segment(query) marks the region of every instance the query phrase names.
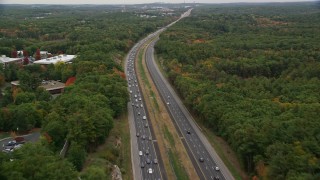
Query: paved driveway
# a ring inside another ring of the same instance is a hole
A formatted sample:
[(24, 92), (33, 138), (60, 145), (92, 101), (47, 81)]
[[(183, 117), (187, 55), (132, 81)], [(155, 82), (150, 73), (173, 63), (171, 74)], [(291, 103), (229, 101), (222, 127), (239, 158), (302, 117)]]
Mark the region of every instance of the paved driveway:
[[(24, 137), (26, 142), (35, 142), (39, 140), (40, 136), (40, 132), (36, 132), (29, 134), (21, 136)], [(15, 139), (11, 137), (9, 137), (7, 138), (1, 139), (0, 142), (0, 147), (2, 148), (4, 144), (6, 144), (10, 141)]]

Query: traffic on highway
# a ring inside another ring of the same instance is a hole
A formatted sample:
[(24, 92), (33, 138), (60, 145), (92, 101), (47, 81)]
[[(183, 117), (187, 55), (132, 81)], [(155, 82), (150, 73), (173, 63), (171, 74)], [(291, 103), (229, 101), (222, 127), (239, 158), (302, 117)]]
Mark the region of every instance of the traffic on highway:
[[(140, 160), (141, 174), (143, 179), (163, 179), (162, 173), (165, 170), (160, 170), (159, 164), (161, 161), (157, 155), (154, 144), (155, 140), (152, 134), (152, 127), (149, 120), (147, 111), (145, 109), (143, 94), (140, 91), (139, 83), (135, 69), (135, 60), (137, 56), (137, 53), (142, 45), (149, 42), (145, 56), (148, 70), (160, 94), (162, 99), (165, 103), (167, 109), (180, 133), (183, 142), (186, 147), (198, 174), (201, 179), (210, 179), (214, 180), (223, 179), (233, 179), (232, 175), (225, 177), (215, 159), (217, 155), (213, 155), (208, 146), (212, 147), (207, 141), (203, 142), (204, 136), (199, 136), (200, 132), (194, 123), (192, 118), (185, 108), (179, 100), (178, 97), (160, 72), (154, 61), (153, 53), (154, 49), (154, 45), (158, 39), (157, 36), (163, 31), (174, 24), (181, 19), (190, 15), (191, 9), (190, 9), (177, 20), (165, 27), (153, 33), (135, 45), (130, 52), (127, 58), (126, 67), (126, 72), (128, 83), (128, 87), (130, 95), (130, 101), (133, 112), (138, 151), (138, 153)], [(227, 171), (224, 165), (223, 167), (224, 171)]]
[(136, 130), (136, 138), (140, 161), (141, 173), (142, 178), (148, 180), (146, 179), (155, 180), (162, 179), (158, 163), (158, 159), (153, 143), (153, 138), (150, 129), (149, 122), (145, 108), (144, 102), (143, 100), (143, 96), (140, 92), (139, 83), (135, 71), (135, 62), (137, 50), (138, 50), (140, 45), (146, 41), (144, 40), (139, 43), (131, 50), (129, 55), (128, 55), (126, 68), (128, 85), (129, 90), (130, 94), (130, 101), (133, 112), (135, 128)]
[(175, 122), (180, 132), (188, 147), (191, 151), (191, 157), (193, 157), (196, 164), (199, 168), (197, 171), (199, 176), (203, 176), (206, 179), (211, 179), (216, 180), (221, 179), (225, 179), (221, 172), (219, 167), (207, 150), (198, 136), (194, 128), (190, 123), (190, 119), (188, 113), (187, 116), (183, 110), (182, 110), (180, 106), (176, 101), (177, 95), (175, 95), (173, 91), (168, 89), (168, 83), (165, 83), (164, 79), (161, 75), (154, 61), (153, 56), (153, 47), (156, 41), (153, 41), (149, 46), (146, 53), (146, 60), (148, 69), (155, 84), (160, 94), (162, 99), (165, 103), (167, 108)]

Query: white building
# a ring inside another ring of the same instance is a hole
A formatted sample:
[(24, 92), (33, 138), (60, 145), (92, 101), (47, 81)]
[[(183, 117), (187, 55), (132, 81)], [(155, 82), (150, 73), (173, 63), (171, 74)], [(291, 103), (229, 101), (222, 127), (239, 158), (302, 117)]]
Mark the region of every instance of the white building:
[(65, 62), (63, 63), (71, 62), (75, 57), (76, 59), (76, 55), (70, 55), (62, 54), (64, 55), (60, 55), (44, 59), (38, 60), (39, 61), (34, 61), (34, 64), (43, 64), (41, 65), (55, 64), (59, 62)]
[(3, 54), (0, 58), (0, 63), (2, 63), (4, 68), (9, 64), (12, 63), (18, 64), (22, 64), (23, 63), (23, 59), (21, 58), (11, 58), (7, 57), (4, 55)]

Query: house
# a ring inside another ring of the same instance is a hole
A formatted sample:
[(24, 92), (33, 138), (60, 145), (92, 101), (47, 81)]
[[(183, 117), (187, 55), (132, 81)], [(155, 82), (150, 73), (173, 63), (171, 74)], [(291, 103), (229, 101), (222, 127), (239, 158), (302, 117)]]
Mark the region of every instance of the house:
[[(65, 86), (65, 84), (58, 81), (50, 80), (47, 81), (43, 80), (40, 85), (39, 87), (43, 87), (45, 89), (51, 94), (53, 95), (54, 94), (59, 94), (63, 93)], [(12, 81), (11, 84), (13, 89), (17, 87), (18, 85), (19, 87), (19, 81)]]
[(45, 59), (49, 57), (52, 57), (52, 54), (47, 51), (40, 51), (40, 53), (41, 59)]
[(14, 64), (13, 63), (15, 64), (22, 65), (23, 61), (23, 59), (21, 58), (11, 58), (7, 57), (4, 55), (3, 54), (0, 58), (0, 63), (4, 64), (3, 65), (3, 69), (4, 68), (10, 64)]
[(51, 64), (55, 64), (59, 62), (63, 62), (66, 63), (71, 62), (75, 57), (76, 59), (76, 55), (72, 55), (62, 54), (64, 55), (60, 55), (44, 59), (39, 60), (34, 62), (36, 64), (46, 65)]

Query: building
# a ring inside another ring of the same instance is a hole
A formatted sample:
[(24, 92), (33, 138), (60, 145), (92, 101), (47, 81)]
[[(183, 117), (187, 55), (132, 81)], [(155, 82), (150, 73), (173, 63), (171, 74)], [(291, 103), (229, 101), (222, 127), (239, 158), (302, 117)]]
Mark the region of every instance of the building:
[(40, 53), (41, 59), (45, 59), (53, 56), (52, 55), (52, 54), (47, 51), (40, 51)]
[(72, 55), (62, 54), (64, 55), (60, 55), (44, 59), (38, 60), (39, 61), (34, 61), (35, 64), (47, 65), (50, 64), (55, 64), (59, 62), (63, 62), (66, 63), (71, 62), (75, 57), (76, 59), (76, 55)]
[(23, 63), (23, 59), (21, 58), (11, 58), (7, 57), (4, 55), (3, 54), (0, 58), (0, 63), (4, 64), (3, 65), (3, 69), (4, 68), (10, 64), (15, 64), (22, 65)]
[[(46, 81), (44, 80), (40, 83), (42, 84), (38, 87), (43, 87), (45, 89), (51, 94), (59, 94), (63, 93), (65, 86), (65, 84), (58, 81), (50, 80)], [(19, 86), (19, 81), (13, 81), (11, 82), (12, 88), (17, 88), (15, 87)]]

